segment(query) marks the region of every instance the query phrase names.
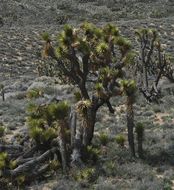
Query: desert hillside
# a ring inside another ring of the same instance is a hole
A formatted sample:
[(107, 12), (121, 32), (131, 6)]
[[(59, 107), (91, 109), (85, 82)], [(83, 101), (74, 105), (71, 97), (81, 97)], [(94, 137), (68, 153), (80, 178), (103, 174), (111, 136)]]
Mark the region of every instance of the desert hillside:
[[(126, 108), (126, 100), (124, 96), (111, 97), (111, 102), (114, 113), (109, 113), (106, 104), (99, 109), (97, 113), (93, 140), (89, 151), (92, 156), (85, 162), (85, 169), (73, 168), (69, 167), (67, 174), (63, 173), (61, 163), (55, 163), (48, 165), (44, 165), (45, 168), (36, 167), (35, 170), (40, 170), (40, 175), (36, 172), (32, 173), (31, 181), (27, 181), (23, 174), (19, 175), (15, 179), (1, 175), (6, 170), (1, 168), (4, 165), (2, 153), (7, 152), (13, 158), (8, 170), (15, 173), (15, 167), (22, 165), (33, 160), (46, 151), (45, 146), (42, 150), (38, 150), (30, 157), (23, 157), (22, 161), (17, 159), (21, 154), (34, 146), (34, 142), (29, 134), (28, 123), (28, 115), (27, 108), (32, 101), (41, 105), (53, 100), (55, 97), (61, 100), (68, 100), (72, 106), (75, 102), (74, 95), (78, 86), (70, 82), (62, 82), (59, 77), (48, 76), (47, 72), (39, 73), (38, 68), (43, 67), (54, 62), (50, 58), (44, 59), (42, 54), (45, 42), (42, 37), (43, 33), (48, 32), (55, 47), (58, 34), (63, 30), (65, 23), (78, 28), (84, 21), (93, 22), (98, 28), (111, 23), (119, 28), (120, 33), (130, 41), (136, 52), (139, 47), (135, 35), (135, 30), (141, 28), (148, 28), (155, 29), (158, 33), (162, 46), (166, 48), (167, 55), (171, 56), (171, 68), (174, 69), (174, 0), (56, 0), (0, 0), (0, 186), (0, 190), (14, 190), (18, 189), (35, 190), (67, 190), (71, 189), (102, 190), (174, 190), (174, 83), (163, 76), (160, 78), (159, 85), (161, 92), (158, 102), (149, 102), (140, 91), (136, 92), (136, 100), (133, 106), (134, 110), (134, 119), (135, 123), (142, 123), (144, 127), (143, 145), (144, 157), (140, 158), (136, 152), (136, 157), (132, 156), (129, 151), (129, 145), (127, 137)], [(34, 100), (30, 97), (35, 89), (39, 89), (39, 99)], [(129, 77), (135, 78), (134, 73), (128, 69)], [(118, 139), (119, 136), (123, 137), (123, 145)], [(51, 163), (53, 155), (46, 161)], [(26, 169), (25, 173), (29, 174), (31, 172)], [(93, 89), (89, 87), (89, 95)], [(43, 174), (42, 169), (47, 169)], [(135, 142), (139, 141), (135, 136)], [(136, 144), (134, 149), (138, 149)], [(17, 162), (17, 166), (12, 165)], [(49, 170), (51, 165), (53, 169)], [(5, 97), (3, 101), (3, 93)]]

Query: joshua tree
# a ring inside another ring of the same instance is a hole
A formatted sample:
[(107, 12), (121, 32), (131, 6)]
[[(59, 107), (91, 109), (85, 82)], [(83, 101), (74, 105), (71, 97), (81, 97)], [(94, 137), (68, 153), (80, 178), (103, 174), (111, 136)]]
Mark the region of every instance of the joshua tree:
[[(93, 137), (95, 123), (97, 110), (103, 105), (106, 104), (108, 107), (110, 112), (113, 113), (114, 111), (110, 102), (110, 98), (120, 94), (120, 90), (119, 86), (118, 79), (124, 77), (123, 71), (122, 70), (131, 59), (132, 55), (130, 49), (131, 49), (131, 45), (129, 41), (120, 35), (118, 28), (113, 25), (109, 24), (103, 27), (97, 27), (90, 23), (85, 22), (78, 28), (74, 28), (68, 25), (65, 26), (63, 30), (58, 37), (58, 47), (53, 48), (49, 35), (45, 33), (43, 37), (46, 42), (43, 54), (45, 57), (49, 56), (53, 58), (57, 63), (55, 69), (57, 70), (57, 74), (65, 83), (69, 83), (74, 85), (79, 88), (82, 104), (79, 104), (85, 109), (79, 109), (83, 111), (83, 116), (85, 124), (83, 126), (83, 145), (86, 146), (90, 144)], [(83, 103), (86, 102), (87, 106)]]
[(132, 156), (135, 156), (135, 152), (134, 139), (134, 114), (133, 105), (135, 100), (135, 96), (136, 86), (135, 81), (131, 80), (130, 81), (128, 80), (122, 80), (121, 83), (122, 89), (126, 96), (127, 96), (127, 100), (126, 104), (127, 108), (127, 124), (128, 136), (128, 140), (130, 149)]
[(57, 137), (58, 138), (58, 142), (61, 155), (61, 159), (63, 168), (63, 171), (66, 172), (67, 162), (66, 138), (66, 131), (68, 128), (67, 120), (69, 112), (69, 106), (67, 102), (63, 101), (61, 102), (55, 103), (53, 102), (47, 105), (48, 104), (42, 105), (30, 105), (29, 110), (29, 114), (28, 121), (30, 136), (34, 139), (38, 146), (45, 147), (47, 149), (52, 146), (51, 145), (52, 141)]
[(173, 75), (173, 71), (172, 66), (170, 62), (170, 57), (166, 55), (166, 53), (161, 44), (160, 40), (159, 40), (157, 31), (152, 29), (144, 28), (136, 31), (137, 40), (140, 46), (139, 59), (137, 62), (136, 69), (137, 73), (136, 74), (140, 75), (139, 88), (140, 90), (146, 98), (150, 101), (156, 100), (156, 97), (157, 99), (159, 94), (158, 85), (160, 79), (163, 76), (167, 77), (172, 83), (174, 80)]
[(65, 172), (67, 172), (67, 152), (66, 143), (67, 145), (66, 136), (66, 131), (68, 130), (68, 126), (67, 119), (69, 114), (69, 110), (70, 108), (67, 102), (63, 101), (64, 102), (59, 102), (59, 103), (54, 105), (47, 109), (51, 109), (51, 113), (54, 113), (55, 121), (57, 121), (57, 123), (59, 130), (59, 135), (58, 133), (59, 139), (59, 145), (61, 156), (62, 164), (64, 173)]
[(142, 123), (137, 123), (135, 131), (137, 135), (138, 149), (138, 154), (140, 158), (143, 158), (143, 145), (144, 131), (144, 127)]

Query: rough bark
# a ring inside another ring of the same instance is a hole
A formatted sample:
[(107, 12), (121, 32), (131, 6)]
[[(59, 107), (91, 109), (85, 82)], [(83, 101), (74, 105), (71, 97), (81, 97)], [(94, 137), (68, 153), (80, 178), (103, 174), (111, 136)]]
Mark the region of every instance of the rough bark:
[(45, 161), (52, 155), (58, 151), (58, 148), (55, 148), (55, 147), (51, 149), (45, 152), (45, 153), (38, 157), (34, 158), (31, 160), (23, 164), (18, 166), (18, 167), (13, 170), (8, 170), (4, 171), (3, 176), (16, 177), (22, 175), (26, 175), (30, 174), (30, 172), (34, 171), (36, 167), (37, 166), (44, 162)]
[(76, 126), (75, 136), (74, 139), (73, 150), (71, 156), (71, 166), (74, 167), (82, 168), (84, 165), (82, 159), (82, 152), (81, 154), (82, 147), (82, 143), (83, 129), (81, 125), (77, 125), (79, 126)]
[(67, 156), (66, 141), (66, 133), (65, 135), (66, 131), (65, 133), (66, 128), (66, 124), (65, 121), (61, 121), (60, 124), (60, 133), (58, 139), (59, 137), (59, 145), (61, 156), (62, 166), (64, 174), (65, 173), (67, 172)]
[(75, 142), (76, 131), (77, 119), (77, 115), (75, 111), (73, 110), (71, 110), (70, 117), (70, 123), (71, 137), (71, 146), (73, 149)]
[(142, 137), (137, 136), (139, 137), (137, 137), (138, 145), (138, 154), (140, 158), (143, 158), (143, 141)]
[(96, 120), (96, 112), (93, 108), (89, 108), (85, 116), (84, 115), (83, 130), (83, 144), (85, 147), (91, 144), (91, 142), (93, 138), (94, 128)]
[(133, 103), (133, 97), (129, 96), (127, 98), (127, 123), (128, 135), (128, 139), (130, 151), (133, 157), (134, 156), (135, 158), (135, 152), (134, 137), (134, 118)]

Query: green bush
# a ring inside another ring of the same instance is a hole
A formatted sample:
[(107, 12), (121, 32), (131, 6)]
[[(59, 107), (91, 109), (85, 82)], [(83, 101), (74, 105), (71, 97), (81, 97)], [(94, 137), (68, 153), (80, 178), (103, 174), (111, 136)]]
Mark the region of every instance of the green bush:
[(115, 139), (117, 143), (121, 146), (124, 146), (126, 138), (125, 140), (125, 138), (122, 134), (118, 134), (120, 135), (117, 135)]
[(106, 146), (109, 141), (109, 138), (107, 134), (103, 132), (99, 134), (99, 139), (101, 144), (105, 146), (105, 144)]
[(41, 96), (43, 96), (43, 90), (39, 89), (32, 89), (28, 91), (27, 92), (26, 97), (29, 99), (37, 98)]
[(0, 155), (0, 170), (4, 169), (5, 168), (7, 163), (8, 155), (6, 152), (1, 152)]
[(143, 123), (140, 123), (140, 122), (136, 124), (135, 131), (139, 137), (143, 138), (144, 132), (144, 127)]
[(96, 169), (94, 168), (87, 168), (83, 169), (77, 172), (74, 176), (75, 180), (79, 182), (85, 181), (88, 182), (93, 182), (95, 181), (97, 176), (96, 173)]
[(95, 162), (97, 161), (100, 154), (100, 149), (96, 148), (92, 146), (87, 146), (87, 155), (89, 158), (91, 160)]
[(66, 101), (62, 101), (62, 102), (55, 103), (51, 103), (47, 105), (42, 105), (30, 104), (28, 108), (28, 111), (29, 115), (27, 119), (27, 123), (29, 128), (29, 133), (31, 138), (34, 139), (37, 144), (42, 144), (49, 143), (55, 138), (59, 135), (58, 132), (60, 121), (65, 119), (68, 115), (69, 111), (69, 106), (67, 102)]
[(109, 161), (105, 163), (103, 167), (104, 170), (106, 175), (108, 176), (112, 176), (116, 175), (117, 171), (116, 168), (117, 170), (116, 165), (117, 164), (113, 161)]

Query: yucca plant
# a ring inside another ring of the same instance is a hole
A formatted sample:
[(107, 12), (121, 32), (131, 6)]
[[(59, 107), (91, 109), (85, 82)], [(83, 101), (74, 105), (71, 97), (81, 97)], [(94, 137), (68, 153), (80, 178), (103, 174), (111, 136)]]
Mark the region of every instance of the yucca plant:
[(117, 143), (118, 144), (123, 147), (125, 143), (126, 140), (125, 137), (121, 134), (117, 135), (116, 134), (115, 140)]
[(26, 97), (30, 99), (35, 98), (37, 98), (43, 96), (43, 90), (41, 89), (30, 89), (32, 90), (28, 90), (26, 96)]
[(106, 146), (109, 141), (109, 137), (105, 132), (101, 132), (99, 135), (99, 139), (102, 145)]
[(87, 183), (93, 182), (95, 181), (97, 176), (96, 175), (96, 169), (94, 168), (84, 168), (84, 169), (77, 171), (74, 175), (74, 179), (79, 182), (89, 182)]
[(92, 160), (94, 163), (98, 160), (100, 153), (100, 149), (97, 148), (92, 146), (87, 146), (87, 157), (91, 159), (88, 160)]
[(2, 170), (7, 166), (8, 158), (8, 154), (5, 152), (1, 152), (0, 155), (0, 170)]
[(134, 155), (135, 157), (135, 153), (134, 136), (134, 112), (133, 105), (135, 101), (136, 84), (134, 80), (122, 80), (120, 83), (120, 84), (122, 88), (123, 93), (125, 94), (127, 99), (126, 103), (127, 111), (127, 125), (128, 135), (128, 139), (130, 151), (133, 157)]
[(51, 146), (51, 142), (57, 137), (59, 138), (59, 145), (61, 154), (63, 170), (66, 171), (67, 163), (66, 154), (66, 139), (67, 121), (70, 107), (67, 101), (61, 101), (57, 103), (53, 102), (49, 104), (43, 105), (30, 104), (28, 109), (29, 115), (27, 121), (29, 128), (29, 132), (30, 136), (34, 139), (37, 144), (39, 145), (43, 144), (44, 145)]
[(65, 172), (67, 172), (67, 152), (66, 143), (67, 145), (66, 138), (67, 122), (70, 107), (69, 105), (66, 101), (62, 101), (62, 102), (57, 103), (56, 108), (55, 106), (52, 110), (51, 108), (51, 113), (53, 113), (56, 121), (57, 121), (59, 128), (60, 128), (59, 133), (59, 144), (61, 156), (62, 164), (64, 173)]

